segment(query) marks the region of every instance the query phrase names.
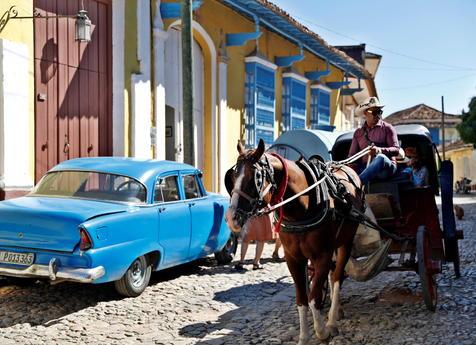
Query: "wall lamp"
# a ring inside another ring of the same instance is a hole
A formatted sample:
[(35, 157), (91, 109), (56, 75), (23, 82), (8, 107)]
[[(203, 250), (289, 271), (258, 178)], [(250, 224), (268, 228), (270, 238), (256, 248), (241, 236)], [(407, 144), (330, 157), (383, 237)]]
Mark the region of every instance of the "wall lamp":
[(39, 12), (35, 10), (32, 16), (18, 16), (18, 12), (14, 5), (3, 14), (0, 19), (0, 34), (11, 19), (41, 19), (64, 18), (75, 18), (75, 40), (82, 42), (87, 42), (91, 41), (91, 20), (88, 18), (87, 13), (83, 6), (76, 15), (43, 16)]

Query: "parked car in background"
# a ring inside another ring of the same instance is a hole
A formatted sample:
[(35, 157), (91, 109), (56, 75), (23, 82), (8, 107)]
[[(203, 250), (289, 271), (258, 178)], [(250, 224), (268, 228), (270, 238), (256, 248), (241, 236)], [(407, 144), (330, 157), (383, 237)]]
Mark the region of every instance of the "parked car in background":
[(149, 283), (151, 272), (182, 264), (214, 253), (218, 262), (223, 264), (231, 261), (236, 250), (237, 241), (224, 220), (224, 215), (228, 206), (228, 199), (220, 195), (206, 192), (201, 180), (201, 172), (192, 166), (175, 162), (112, 157), (82, 158), (63, 162), (52, 169), (44, 176), (30, 194), (21, 198), (0, 202), (0, 275), (26, 279), (31, 278), (44, 278), (54, 282), (69, 281), (92, 283), (114, 282), (117, 291), (124, 296), (137, 296), (143, 292)]

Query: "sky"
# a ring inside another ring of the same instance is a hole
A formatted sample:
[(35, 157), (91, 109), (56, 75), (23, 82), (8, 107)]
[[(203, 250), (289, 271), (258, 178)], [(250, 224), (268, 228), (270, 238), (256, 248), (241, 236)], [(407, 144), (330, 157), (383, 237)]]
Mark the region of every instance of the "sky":
[(383, 56), (375, 81), (380, 101), (385, 104), (384, 116), (423, 103), (441, 111), (441, 96), (444, 96), (445, 113), (460, 114), (463, 109), (467, 111), (470, 98), (476, 95), (476, 0), (339, 0), (270, 0), (297, 20), (315, 32), (332, 45), (351, 45), (366, 43), (366, 50)]

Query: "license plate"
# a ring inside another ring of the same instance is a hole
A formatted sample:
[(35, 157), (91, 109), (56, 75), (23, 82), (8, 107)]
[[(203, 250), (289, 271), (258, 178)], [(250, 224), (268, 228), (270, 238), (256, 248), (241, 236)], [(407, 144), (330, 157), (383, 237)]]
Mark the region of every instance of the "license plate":
[(0, 251), (0, 263), (13, 264), (30, 266), (34, 261), (34, 254), (32, 253), (23, 253), (4, 251)]

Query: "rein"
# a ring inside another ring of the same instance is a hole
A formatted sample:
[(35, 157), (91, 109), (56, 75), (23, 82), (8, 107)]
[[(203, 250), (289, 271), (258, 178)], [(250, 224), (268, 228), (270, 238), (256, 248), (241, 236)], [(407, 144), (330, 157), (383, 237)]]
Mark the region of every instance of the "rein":
[[(241, 215), (246, 217), (259, 216), (270, 213), (276, 210), (280, 213), (273, 229), (274, 232), (279, 233), (281, 229), (282, 223), (284, 216), (283, 206), (289, 203), (323, 183), (327, 180), (330, 188), (333, 190), (333, 194), (336, 198), (337, 186), (330, 176), (326, 174), (316, 182), (305, 189), (287, 199), (283, 200), (284, 195), (288, 185), (288, 167), (283, 157), (276, 153), (268, 153), (279, 160), (283, 166), (283, 177), (280, 182), (279, 187), (276, 183), (274, 175), (274, 170), (265, 153), (264, 160), (259, 161), (254, 164), (255, 169), (255, 184), (258, 194), (258, 199), (252, 197), (246, 193), (238, 189), (233, 189), (230, 194), (235, 193), (244, 198), (252, 205), (252, 210)], [(339, 161), (335, 161), (326, 163), (327, 168), (331, 165), (337, 167), (349, 164), (361, 158), (369, 153), (371, 147), (369, 146), (349, 158)], [(270, 202), (268, 207), (261, 208), (264, 202), (264, 197), (270, 192), (272, 193)], [(324, 217), (318, 217), (319, 220), (310, 224), (298, 226), (300, 228), (307, 228), (312, 225), (313, 226), (321, 222)], [(269, 182), (265, 189), (264, 182)]]

